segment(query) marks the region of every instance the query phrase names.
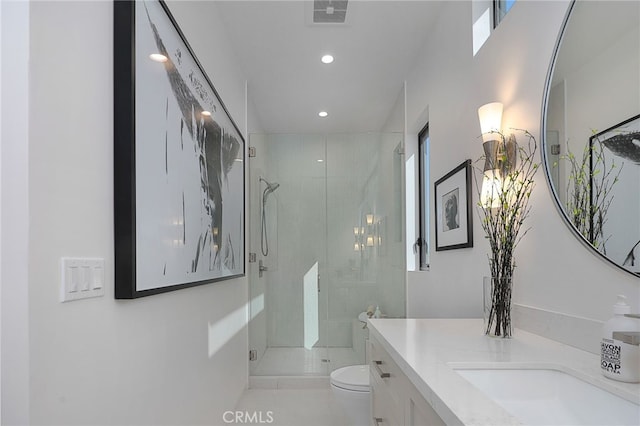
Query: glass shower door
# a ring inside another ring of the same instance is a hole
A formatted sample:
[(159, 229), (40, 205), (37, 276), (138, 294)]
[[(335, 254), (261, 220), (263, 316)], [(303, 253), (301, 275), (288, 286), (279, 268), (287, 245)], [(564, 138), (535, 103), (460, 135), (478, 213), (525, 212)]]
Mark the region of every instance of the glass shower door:
[[(322, 290), (322, 279), (326, 269), (326, 196), (325, 139), (318, 135), (267, 135), (251, 134), (250, 145), (256, 148), (257, 155), (249, 161), (250, 179), (251, 253), (256, 253), (256, 263), (250, 268), (251, 317), (250, 326), (250, 349), (255, 351), (255, 360), (250, 362), (251, 375), (287, 376), (292, 375), (327, 375), (326, 348), (322, 338), (327, 334), (321, 327), (326, 326), (327, 295)], [(265, 201), (265, 191), (269, 193)]]
[(250, 135), (250, 146), (255, 147), (257, 155), (249, 161), (250, 185), (250, 252), (256, 254), (256, 262), (249, 266), (249, 284), (251, 300), (250, 349), (255, 352), (255, 360), (250, 362), (250, 375), (288, 376), (315, 375), (325, 376), (344, 365), (364, 364), (368, 330), (359, 319), (360, 313), (379, 309), (383, 316), (405, 317), (405, 261), (403, 217), (404, 160), (402, 134), (363, 133), (359, 134), (309, 135), (280, 134)]

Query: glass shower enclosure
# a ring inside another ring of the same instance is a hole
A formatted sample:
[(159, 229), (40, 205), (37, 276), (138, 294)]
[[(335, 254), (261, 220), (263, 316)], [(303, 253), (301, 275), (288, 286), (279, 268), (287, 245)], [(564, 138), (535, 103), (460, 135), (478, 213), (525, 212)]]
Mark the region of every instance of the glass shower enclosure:
[(402, 135), (398, 133), (363, 133), (359, 134), (306, 135), (286, 134), (251, 134), (248, 141), (257, 154), (249, 160), (250, 222), (249, 229), (250, 265), (249, 270), (250, 308), (249, 336), (251, 353), (250, 374), (272, 376), (327, 375), (338, 367), (365, 363), (365, 348), (368, 331), (358, 315), (379, 308), (384, 317), (405, 317), (405, 258), (403, 220), (404, 159)]

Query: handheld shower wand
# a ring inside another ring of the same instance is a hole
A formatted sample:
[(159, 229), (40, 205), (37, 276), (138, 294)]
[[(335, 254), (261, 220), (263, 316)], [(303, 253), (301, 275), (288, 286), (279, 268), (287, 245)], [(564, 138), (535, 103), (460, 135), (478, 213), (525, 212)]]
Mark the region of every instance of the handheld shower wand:
[(261, 177), (260, 180), (264, 182), (267, 186), (264, 191), (263, 194), (263, 203), (266, 202), (266, 196), (267, 196), (275, 191), (280, 185), (280, 184), (276, 182), (272, 183), (268, 182), (268, 181)]
[(260, 177), (259, 181), (265, 182), (266, 186), (263, 192), (262, 199), (262, 209), (261, 232), (261, 249), (263, 256), (267, 256), (269, 251), (268, 243), (268, 239), (266, 225), (266, 202), (268, 195), (272, 193), (277, 190), (280, 184), (276, 182), (270, 183), (265, 178)]

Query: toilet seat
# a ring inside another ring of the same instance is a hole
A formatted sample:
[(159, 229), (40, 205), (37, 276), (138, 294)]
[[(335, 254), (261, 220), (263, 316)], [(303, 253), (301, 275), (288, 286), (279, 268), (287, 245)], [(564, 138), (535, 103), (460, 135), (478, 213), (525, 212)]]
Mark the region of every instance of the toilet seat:
[(333, 371), (330, 375), (330, 382), (332, 386), (351, 391), (362, 392), (369, 392), (370, 388), (369, 383), (369, 365), (354, 365), (340, 368)]

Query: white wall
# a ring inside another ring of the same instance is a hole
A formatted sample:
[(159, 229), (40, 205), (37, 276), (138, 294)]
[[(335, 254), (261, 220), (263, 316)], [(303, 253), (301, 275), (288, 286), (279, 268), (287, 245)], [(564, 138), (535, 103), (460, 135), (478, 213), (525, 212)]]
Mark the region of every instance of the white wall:
[[(505, 105), (503, 128), (517, 127), (530, 130), (539, 140), (541, 109), (545, 80), (556, 38), (568, 5), (567, 1), (527, 1), (519, 0), (474, 58), (472, 54), (470, 2), (447, 2), (435, 28), (407, 81), (407, 113), (408, 133), (416, 133), (423, 124), (418, 119), (427, 104), (429, 108), (432, 183), (467, 158), (476, 159), (481, 155), (480, 132), (476, 109), (486, 102), (501, 101)], [(518, 248), (514, 295), (514, 302), (541, 309), (598, 320), (608, 319), (616, 294), (627, 294), (635, 312), (640, 310), (640, 286), (637, 278), (622, 272), (604, 262), (584, 248), (565, 225), (557, 211), (543, 173), (541, 170), (536, 177), (536, 187), (531, 200), (533, 208), (528, 223), (532, 228)], [(474, 248), (432, 253), (430, 272), (408, 273), (408, 317), (481, 317), (481, 277), (488, 274), (487, 248), (477, 215), (474, 211)]]
[[(431, 148), (431, 167), (430, 185), (466, 159), (480, 157), (481, 145), (477, 138), (480, 132), (476, 111), (478, 106), (493, 99), (494, 95), (479, 93), (486, 89), (475, 85), (474, 59), (472, 55), (471, 16), (471, 2), (446, 2), (434, 29), (407, 80), (407, 134), (416, 136), (426, 123), (425, 110), (428, 114)], [(430, 272), (408, 272), (408, 317), (478, 317), (481, 313), (481, 291), (482, 275), (489, 272), (485, 266), (486, 258), (478, 248), (435, 252), (435, 234), (432, 230), (431, 243)], [(476, 224), (474, 232), (475, 245), (482, 247), (482, 236)], [(416, 138), (407, 138), (407, 146), (411, 143)], [(407, 153), (412, 151), (407, 147)]]
[[(113, 300), (113, 115), (112, 2), (32, 2), (30, 23), (29, 154), (30, 251), (29, 256), (30, 414), (33, 424), (222, 424), (222, 412), (232, 410), (247, 381), (247, 279), (241, 278), (130, 301)], [(171, 2), (170, 7), (238, 126), (245, 132), (246, 120), (245, 82), (226, 41), (214, 2)], [(107, 288), (105, 297), (62, 304), (58, 302), (59, 273), (58, 262), (61, 256), (93, 256), (106, 258)]]

